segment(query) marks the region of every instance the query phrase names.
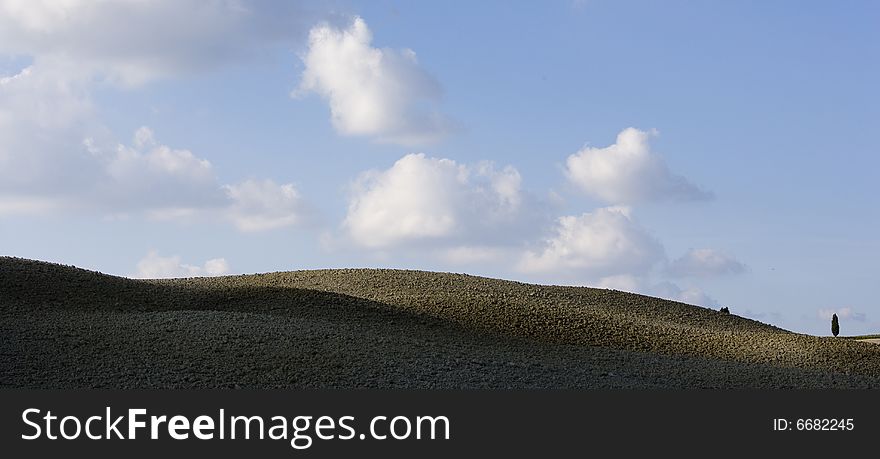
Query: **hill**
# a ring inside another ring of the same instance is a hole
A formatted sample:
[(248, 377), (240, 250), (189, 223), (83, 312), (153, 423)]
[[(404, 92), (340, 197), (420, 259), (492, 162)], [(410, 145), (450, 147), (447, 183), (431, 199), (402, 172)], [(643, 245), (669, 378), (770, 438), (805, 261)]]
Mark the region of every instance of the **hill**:
[(46, 388), (81, 387), (136, 388), (281, 387), (474, 388), (478, 387), (695, 388), (769, 387), (774, 388), (835, 387), (880, 387), (880, 346), (858, 341), (801, 335), (738, 316), (672, 301), (605, 289), (535, 285), (457, 274), (396, 270), (356, 269), (300, 271), (223, 277), (162, 280), (134, 280), (48, 263), (0, 256), (0, 386)]

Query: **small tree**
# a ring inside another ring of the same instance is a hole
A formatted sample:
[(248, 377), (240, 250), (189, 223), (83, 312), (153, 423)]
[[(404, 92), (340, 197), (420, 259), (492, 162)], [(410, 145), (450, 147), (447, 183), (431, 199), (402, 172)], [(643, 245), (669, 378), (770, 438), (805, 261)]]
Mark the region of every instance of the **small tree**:
[(832, 315), (831, 324), (831, 330), (834, 336), (837, 337), (839, 333), (839, 322), (836, 313)]
[(722, 307), (721, 309), (720, 307), (720, 312), (724, 314), (729, 314), (729, 308), (727, 307)]

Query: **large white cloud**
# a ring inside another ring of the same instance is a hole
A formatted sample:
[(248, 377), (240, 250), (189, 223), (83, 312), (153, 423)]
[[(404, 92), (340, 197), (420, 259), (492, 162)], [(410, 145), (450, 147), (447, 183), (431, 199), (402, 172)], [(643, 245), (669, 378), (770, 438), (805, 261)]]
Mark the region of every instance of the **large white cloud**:
[(697, 187), (682, 177), (671, 172), (662, 158), (651, 150), (649, 143), (650, 133), (633, 128), (627, 128), (619, 133), (615, 144), (602, 148), (586, 147), (567, 158), (565, 172), (568, 179), (579, 188), (587, 193), (612, 204), (634, 204), (647, 201), (678, 200), (698, 200), (711, 198), (711, 194)]
[(296, 35), (296, 10), (300, 2), (272, 5), (248, 1), (122, 1), (108, 0), (16, 1), (0, 0), (0, 52), (27, 56), (33, 63), (16, 74), (0, 75), (0, 215), (86, 211), (116, 215), (143, 212), (152, 217), (167, 218), (205, 214), (225, 216), (243, 230), (261, 230), (291, 225), (290, 205), (292, 185), (284, 184), (255, 196), (247, 194), (248, 182), (224, 188), (217, 180), (211, 162), (189, 151), (160, 144), (147, 127), (139, 129), (130, 145), (119, 143), (98, 118), (91, 93), (98, 81), (109, 79), (127, 85), (215, 66), (243, 56), (238, 51), (254, 52), (264, 43), (287, 40)]
[(255, 197), (245, 199), (218, 183), (210, 163), (187, 150), (173, 148), (156, 142), (150, 130), (142, 127), (131, 146), (118, 143), (108, 128), (100, 121), (91, 94), (97, 85), (109, 81), (129, 88), (158, 78), (184, 75), (259, 56), (273, 45), (305, 42), (306, 22), (325, 7), (307, 8), (304, 1), (268, 2), (245, 0), (0, 0), (0, 55), (11, 55), (31, 64), (16, 74), (0, 75), (0, 215), (87, 210), (115, 214), (145, 212), (151, 216), (165, 218), (210, 212), (224, 214), (241, 229), (269, 229), (288, 225), (289, 215), (280, 215), (278, 200), (289, 202), (292, 185), (280, 185), (276, 193), (264, 192), (260, 196), (272, 202), (258, 204)]
[(381, 140), (404, 144), (418, 144), (433, 141), (445, 135), (450, 128), (450, 121), (439, 113), (435, 106), (441, 94), (440, 85), (420, 67), (412, 50), (407, 49), (399, 50), (372, 47), (372, 34), (363, 19), (356, 17), (348, 29), (341, 29), (325, 24), (314, 27), (309, 34), (309, 49), (302, 57), (305, 67), (300, 85), (295, 95), (311, 92), (317, 93), (329, 101), (333, 125), (341, 134), (371, 136)]
[(224, 186), (220, 183), (210, 162), (187, 149), (175, 148), (159, 142), (150, 128), (140, 127), (129, 144), (117, 143), (94, 115), (95, 110), (88, 94), (88, 81), (66, 74), (65, 68), (34, 64), (16, 74), (0, 78), (0, 216), (16, 214), (45, 214), (61, 211), (72, 212), (83, 211), (117, 215), (144, 212), (149, 216), (165, 219), (198, 214), (221, 214), (243, 231), (260, 231), (290, 226), (300, 221), (299, 212), (305, 208), (292, 184), (250, 181)]
[(528, 273), (554, 273), (564, 278), (585, 279), (596, 279), (605, 277), (646, 273), (665, 256), (662, 245), (644, 229), (634, 221), (627, 207), (605, 207), (577, 216), (564, 216), (559, 218), (553, 233), (538, 251), (527, 251), (519, 263), (519, 269)]
[(717, 276), (729, 274), (737, 274), (745, 272), (746, 266), (734, 258), (726, 254), (713, 249), (703, 248), (701, 249), (691, 249), (682, 256), (671, 262), (667, 270), (670, 275), (676, 277), (694, 277)]
[(472, 238), (503, 223), (516, 221), (522, 204), (521, 181), (520, 172), (509, 166), (497, 171), (489, 162), (470, 166), (447, 159), (430, 158), (422, 154), (409, 154), (400, 159), (389, 170), (368, 172), (361, 175), (354, 185), (347, 215), (343, 225), (354, 242), (365, 247), (378, 248), (416, 241), (455, 240), (459, 238)]
[(186, 264), (181, 261), (181, 257), (176, 255), (167, 257), (162, 257), (156, 250), (151, 250), (146, 256), (137, 263), (137, 273), (132, 277), (153, 279), (162, 278), (220, 276), (229, 274), (230, 270), (228, 263), (224, 258), (217, 258), (208, 260), (201, 266)]
[(259, 52), (261, 45), (300, 39), (305, 29), (305, 22), (310, 15), (300, 2), (268, 2), (243, 0), (0, 0), (0, 53), (33, 56), (37, 62), (48, 61), (67, 63), (73, 71), (92, 74), (126, 85), (137, 85), (158, 77), (184, 74), (215, 67), (232, 60), (247, 58)]
[[(5, 150), (6, 145), (0, 147), (0, 152), (8, 153), (0, 158), (18, 167), (0, 170), (0, 215), (45, 214), (62, 210), (95, 212), (110, 215), (128, 215), (142, 213), (148, 217), (164, 220), (182, 218), (222, 219), (230, 221), (241, 231), (265, 231), (297, 225), (305, 219), (307, 209), (301, 196), (292, 183), (277, 184), (273, 181), (251, 179), (228, 185), (221, 185), (210, 162), (186, 149), (173, 148), (158, 141), (150, 128), (145, 126), (137, 130), (130, 145), (97, 142), (91, 139), (56, 153), (56, 158), (47, 158), (39, 163), (27, 162), (29, 150)], [(16, 183), (17, 177), (26, 174), (27, 184)], [(31, 166), (22, 171), (22, 165)], [(79, 168), (71, 171), (72, 164)]]

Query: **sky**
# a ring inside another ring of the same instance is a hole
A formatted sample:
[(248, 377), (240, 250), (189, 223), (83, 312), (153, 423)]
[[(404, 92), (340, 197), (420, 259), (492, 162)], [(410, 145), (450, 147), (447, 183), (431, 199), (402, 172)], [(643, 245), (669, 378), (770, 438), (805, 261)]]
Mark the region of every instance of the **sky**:
[(529, 282), (614, 288), (716, 308), (802, 333), (829, 335), (831, 314), (838, 314), (843, 335), (880, 333), (880, 305), (875, 290), (880, 274), (880, 191), (877, 126), (880, 121), (880, 5), (872, 1), (681, 1), (591, 0), (463, 2), (191, 0), (0, 0), (0, 254), (69, 264), (126, 277), (204, 276), (339, 267), (383, 267), (458, 272)]

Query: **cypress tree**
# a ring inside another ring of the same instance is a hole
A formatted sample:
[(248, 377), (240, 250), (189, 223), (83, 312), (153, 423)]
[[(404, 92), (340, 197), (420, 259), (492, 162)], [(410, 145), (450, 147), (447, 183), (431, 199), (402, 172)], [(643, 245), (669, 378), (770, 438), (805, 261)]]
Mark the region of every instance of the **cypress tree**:
[(832, 315), (831, 324), (831, 330), (834, 336), (837, 337), (839, 333), (839, 322), (836, 313)]

